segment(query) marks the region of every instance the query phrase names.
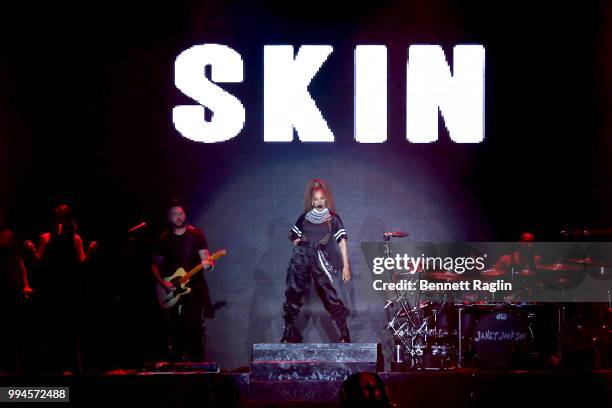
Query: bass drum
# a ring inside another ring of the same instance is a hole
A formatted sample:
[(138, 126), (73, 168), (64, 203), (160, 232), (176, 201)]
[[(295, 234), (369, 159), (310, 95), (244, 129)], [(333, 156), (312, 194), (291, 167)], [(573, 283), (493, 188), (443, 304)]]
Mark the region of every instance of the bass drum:
[(533, 337), (529, 322), (508, 310), (504, 309), (491, 312), (481, 316), (475, 326), (472, 339), (473, 350), (476, 364), (482, 368), (519, 368), (524, 362), (525, 358), (529, 355), (533, 341)]

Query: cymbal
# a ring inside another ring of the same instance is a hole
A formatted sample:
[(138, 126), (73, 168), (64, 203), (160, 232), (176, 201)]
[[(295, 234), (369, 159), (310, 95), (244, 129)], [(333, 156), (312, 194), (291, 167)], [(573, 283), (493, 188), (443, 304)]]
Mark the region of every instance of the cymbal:
[(562, 277), (552, 281), (552, 283), (553, 283), (560, 285), (568, 285), (572, 283), (572, 280), (566, 277)]
[(515, 273), (515, 275), (522, 276), (535, 276), (536, 274), (536, 272), (529, 268), (524, 268)]
[(582, 258), (580, 259), (576, 258), (566, 259), (565, 262), (587, 266), (609, 267), (612, 267), (612, 264), (604, 262), (594, 260), (589, 257), (585, 257), (587, 258)]
[(429, 271), (420, 275), (422, 279), (432, 280), (447, 281), (460, 280), (462, 277), (462, 275), (447, 271)]
[(397, 273), (397, 276), (400, 277), (418, 277), (421, 273), (423, 271), (418, 271), (414, 272), (405, 272)]
[(494, 278), (506, 275), (508, 274), (508, 272), (501, 269), (491, 268), (492, 269), (482, 270), (479, 274), (484, 277), (489, 277)]
[(559, 262), (554, 264), (548, 265), (542, 265), (537, 268), (541, 270), (552, 271), (562, 272), (573, 271), (582, 271), (584, 267), (577, 265), (570, 265)]

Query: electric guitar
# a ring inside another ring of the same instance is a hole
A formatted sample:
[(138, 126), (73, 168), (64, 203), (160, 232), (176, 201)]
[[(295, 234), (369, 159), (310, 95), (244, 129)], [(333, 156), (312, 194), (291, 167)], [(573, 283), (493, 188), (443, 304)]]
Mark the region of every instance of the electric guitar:
[(164, 278), (164, 281), (170, 282), (175, 286), (172, 290), (160, 284), (157, 285), (156, 292), (158, 301), (161, 307), (166, 310), (173, 308), (183, 296), (187, 295), (192, 291), (188, 284), (190, 279), (204, 267), (202, 263), (213, 261), (225, 256), (227, 251), (224, 249), (218, 251), (211, 255), (187, 273), (183, 268), (178, 268), (173, 275)]

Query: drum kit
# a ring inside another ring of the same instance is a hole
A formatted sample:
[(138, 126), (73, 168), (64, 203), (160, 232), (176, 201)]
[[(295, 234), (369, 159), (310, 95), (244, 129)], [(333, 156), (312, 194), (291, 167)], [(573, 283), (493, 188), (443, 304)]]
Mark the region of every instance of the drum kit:
[[(395, 345), (393, 368), (401, 372), (407, 369), (450, 369), (460, 367), (470, 367), (496, 369), (509, 368), (535, 368), (559, 364), (565, 344), (572, 344), (562, 337), (571, 335), (566, 318), (566, 303), (541, 303), (521, 301), (521, 293), (491, 293), (484, 295), (462, 291), (460, 299), (454, 298), (452, 293), (429, 293), (425, 291), (398, 290), (385, 303), (387, 322), (386, 329), (391, 332)], [(521, 282), (521, 288), (531, 296), (546, 286), (567, 289), (571, 288), (576, 282), (574, 276), (595, 267), (600, 273), (611, 274), (612, 264), (587, 258), (571, 258), (556, 263), (506, 270), (495, 268), (480, 271), (475, 278), (482, 280), (506, 279)], [(431, 282), (453, 282), (466, 278), (460, 274), (446, 270), (391, 273), (391, 281), (425, 279)], [(612, 342), (612, 330), (607, 329), (607, 342)], [(612, 316), (612, 303), (607, 308), (608, 316)], [(387, 244), (386, 251), (388, 257), (391, 252)], [(579, 326), (581, 322), (574, 322), (569, 325)]]

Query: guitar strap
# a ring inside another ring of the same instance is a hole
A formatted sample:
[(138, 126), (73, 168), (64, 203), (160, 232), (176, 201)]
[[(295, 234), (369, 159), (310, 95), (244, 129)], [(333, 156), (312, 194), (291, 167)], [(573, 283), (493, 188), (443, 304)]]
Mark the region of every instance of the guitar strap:
[[(215, 308), (212, 302), (208, 288), (207, 283), (205, 279), (203, 279), (203, 299), (202, 297), (204, 312), (204, 316), (207, 318), (214, 318), (215, 312)], [(185, 255), (185, 259), (188, 264), (191, 260), (191, 257), (194, 252), (193, 251), (199, 248), (194, 248), (195, 240), (191, 228), (188, 227), (186, 240), (185, 247), (187, 251)], [(185, 265), (184, 267), (187, 271), (198, 265), (196, 264), (192, 265)], [(198, 263), (200, 259), (199, 254), (194, 257), (198, 259)], [(202, 270), (198, 273), (202, 274)]]
[(185, 252), (183, 257), (185, 264), (183, 267), (187, 272), (197, 265), (191, 265), (190, 263), (191, 261), (194, 242), (193, 235), (190, 227), (187, 227), (186, 234), (185, 249), (184, 247)]

